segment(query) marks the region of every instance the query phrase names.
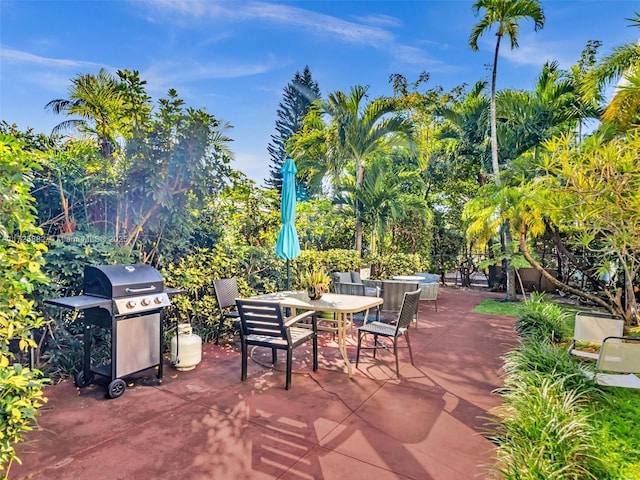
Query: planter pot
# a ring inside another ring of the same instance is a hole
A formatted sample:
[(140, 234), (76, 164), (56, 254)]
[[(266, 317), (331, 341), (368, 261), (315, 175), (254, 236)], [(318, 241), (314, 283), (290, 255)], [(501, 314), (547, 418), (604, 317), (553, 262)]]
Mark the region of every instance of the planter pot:
[(321, 298), (324, 293), (325, 290), (323, 286), (319, 285), (315, 285), (313, 286), (309, 286), (307, 289), (307, 293), (311, 301), (312, 300), (317, 300)]

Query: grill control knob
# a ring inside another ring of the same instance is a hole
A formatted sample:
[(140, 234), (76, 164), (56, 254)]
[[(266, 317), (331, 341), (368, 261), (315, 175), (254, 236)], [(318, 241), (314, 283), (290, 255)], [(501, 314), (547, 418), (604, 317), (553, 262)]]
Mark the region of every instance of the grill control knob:
[(159, 304), (161, 304), (163, 302), (162, 298), (158, 296), (154, 298), (154, 303)]
[(151, 302), (150, 301), (148, 298), (145, 298), (141, 300), (141, 304), (142, 306), (146, 306), (150, 305)]
[(134, 300), (131, 300), (127, 302), (126, 306), (131, 309), (136, 307), (137, 304), (136, 303)]

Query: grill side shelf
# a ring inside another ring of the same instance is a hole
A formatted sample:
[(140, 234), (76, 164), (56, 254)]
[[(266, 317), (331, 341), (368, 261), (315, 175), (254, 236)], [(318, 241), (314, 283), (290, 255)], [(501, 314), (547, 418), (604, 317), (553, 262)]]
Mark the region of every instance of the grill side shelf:
[(88, 295), (80, 295), (76, 296), (64, 297), (44, 300), (44, 303), (51, 305), (74, 310), (83, 310), (91, 308), (101, 308), (111, 312), (112, 308), (112, 304), (111, 300)]

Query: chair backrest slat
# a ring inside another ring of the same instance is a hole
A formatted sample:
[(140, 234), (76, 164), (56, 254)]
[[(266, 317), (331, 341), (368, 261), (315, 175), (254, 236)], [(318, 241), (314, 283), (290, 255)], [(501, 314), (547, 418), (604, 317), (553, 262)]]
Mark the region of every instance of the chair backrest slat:
[(213, 284), (216, 297), (218, 304), (221, 309), (232, 307), (236, 304), (235, 299), (240, 297), (236, 277), (225, 278), (214, 280)]
[(240, 315), (242, 332), (244, 336), (253, 335), (263, 335), (288, 339), (288, 331), (284, 325), (284, 319), (281, 307), (279, 303), (247, 299), (237, 299), (236, 301)]
[(413, 320), (414, 316), (417, 312), (421, 292), (418, 288), (418, 290), (407, 292), (404, 293), (404, 297), (401, 309), (398, 318), (397, 324), (397, 328), (406, 328), (410, 325)]

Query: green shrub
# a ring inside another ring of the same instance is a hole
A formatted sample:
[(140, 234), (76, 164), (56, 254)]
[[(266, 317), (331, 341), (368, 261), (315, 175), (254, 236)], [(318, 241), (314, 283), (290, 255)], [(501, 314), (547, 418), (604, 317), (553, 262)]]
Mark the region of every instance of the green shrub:
[(574, 479), (596, 479), (609, 478), (603, 460), (598, 457), (594, 427), (590, 424), (585, 395), (575, 390), (567, 389), (561, 376), (550, 376), (540, 373), (531, 373), (530, 381), (523, 381), (515, 376), (508, 379), (504, 396), (504, 405), (496, 412), (501, 424), (492, 439), (499, 444), (495, 468), (505, 480)]
[(530, 299), (521, 305), (521, 313), (515, 323), (515, 329), (523, 338), (539, 338), (548, 339), (553, 342), (560, 343), (567, 334), (566, 328), (568, 313), (554, 303), (549, 301), (544, 293), (533, 293)]
[[(161, 272), (167, 286), (184, 288), (185, 293), (174, 297), (166, 315), (167, 325), (165, 331), (167, 339), (174, 335), (177, 323), (191, 323), (194, 332), (202, 338), (203, 342), (209, 342), (216, 337), (221, 312), (216, 299), (212, 281), (221, 278), (236, 277), (240, 294), (246, 296), (255, 294), (256, 289), (248, 283), (248, 279), (257, 279), (261, 286), (271, 282), (269, 278), (273, 271), (264, 267), (269, 263), (262, 260), (268, 253), (256, 248), (240, 247), (232, 251), (226, 250), (219, 244), (212, 248), (201, 248), (164, 268)], [(224, 326), (225, 330), (231, 328), (231, 320)], [(256, 267), (262, 263), (262, 268)]]
[(584, 375), (583, 368), (568, 355), (566, 350), (562, 349), (543, 338), (536, 337), (521, 344), (516, 348), (505, 355), (503, 369), (506, 375), (506, 384), (513, 382), (520, 382), (535, 383), (541, 376), (553, 378), (567, 390), (574, 390), (584, 394), (596, 395), (597, 390), (591, 380)]
[(22, 439), (23, 432), (30, 431), (35, 423), (37, 409), (46, 401), (42, 393), (42, 388), (47, 381), (38, 370), (31, 370), (18, 363), (12, 364), (16, 358), (10, 347), (14, 343), (22, 353), (36, 345), (31, 337), (31, 331), (43, 327), (46, 322), (36, 310), (33, 295), (35, 286), (45, 284), (48, 280), (41, 270), (44, 261), (42, 255), (46, 248), (41, 242), (43, 231), (35, 226), (35, 216), (34, 200), (30, 193), (33, 177), (33, 171), (39, 167), (37, 160), (25, 151), (14, 137), (0, 133), (0, 476), (7, 476), (13, 461), (19, 461), (13, 446)]
[(292, 274), (292, 278), (297, 279), (291, 283), (294, 288), (302, 288), (302, 285), (298, 284), (297, 281), (301, 274), (308, 271), (314, 271), (320, 269), (328, 273), (335, 272), (340, 272), (359, 271), (362, 265), (362, 260), (357, 250), (339, 249), (326, 250), (328, 251), (308, 250), (303, 250), (297, 258), (293, 261)]
[(372, 278), (379, 279), (388, 279), (398, 275), (411, 275), (420, 272), (429, 271), (429, 266), (428, 262), (422, 260), (418, 254), (409, 254), (396, 253), (392, 254), (373, 257), (370, 260), (372, 268)]

